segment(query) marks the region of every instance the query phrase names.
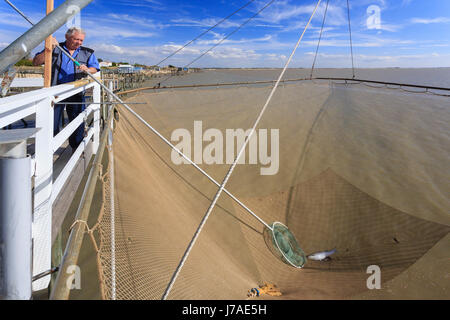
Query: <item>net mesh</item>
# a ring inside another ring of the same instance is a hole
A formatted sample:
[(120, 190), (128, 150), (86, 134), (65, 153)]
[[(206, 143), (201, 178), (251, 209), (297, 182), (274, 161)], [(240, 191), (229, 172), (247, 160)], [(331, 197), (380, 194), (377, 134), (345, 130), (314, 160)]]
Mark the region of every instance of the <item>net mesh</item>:
[[(266, 156), (272, 154), (272, 163), (251, 164), (248, 148), (244, 164), (237, 166), (226, 188), (268, 224), (278, 220), (289, 228), (306, 254), (336, 248), (331, 261), (323, 262), (308, 260), (303, 269), (290, 267), (274, 256), (267, 247), (263, 238), (263, 225), (225, 194), (221, 196), (183, 268), (168, 298), (173, 299), (245, 299), (249, 289), (266, 282), (276, 283), (286, 299), (322, 298), (349, 298), (368, 291), (366, 267), (377, 264), (381, 269), (383, 283), (389, 282), (409, 268), (449, 232), (448, 166), (449, 122), (447, 98), (358, 85), (307, 82), (283, 85), (277, 91), (258, 128), (267, 130), (269, 144)], [(114, 175), (116, 290), (117, 299), (160, 299), (186, 248), (217, 190), (216, 186), (189, 164), (174, 165), (172, 150), (123, 107), (114, 134)], [(226, 129), (250, 129), (271, 88), (262, 86), (219, 89), (191, 89), (153, 93), (142, 93), (128, 100), (148, 104), (133, 106), (134, 110), (169, 140), (176, 129), (185, 128), (191, 133), (191, 159), (196, 156), (194, 121), (201, 121), (202, 133), (213, 128), (223, 133), (223, 164), (206, 164), (193, 160), (220, 183), (230, 166), (225, 163)], [(109, 182), (105, 180), (104, 186), (105, 202), (98, 226), (100, 234), (99, 262), (104, 299), (111, 299), (111, 215)], [(279, 129), (279, 164), (275, 164), (276, 147), (270, 140), (272, 129)], [(272, 175), (261, 175), (262, 166), (276, 172)], [(211, 142), (202, 142), (204, 148)]]

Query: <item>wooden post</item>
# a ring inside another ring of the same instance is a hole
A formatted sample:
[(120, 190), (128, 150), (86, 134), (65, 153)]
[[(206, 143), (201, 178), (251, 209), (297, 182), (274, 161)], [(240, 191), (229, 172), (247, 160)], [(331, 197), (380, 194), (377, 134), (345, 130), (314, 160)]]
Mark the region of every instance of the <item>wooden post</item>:
[[(51, 35), (45, 39), (45, 55), (44, 76), (44, 87), (50, 87), (51, 85), (51, 79), (52, 49), (51, 40), (52, 36)], [(49, 13), (53, 11), (54, 7), (54, 0), (47, 0), (46, 14), (48, 15)]]

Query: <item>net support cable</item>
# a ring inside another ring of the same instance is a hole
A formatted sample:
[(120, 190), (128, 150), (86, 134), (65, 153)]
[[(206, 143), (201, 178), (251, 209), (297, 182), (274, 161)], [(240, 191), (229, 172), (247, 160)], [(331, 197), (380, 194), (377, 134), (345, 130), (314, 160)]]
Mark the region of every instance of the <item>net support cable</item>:
[(230, 168), (227, 173), (214, 198), (201, 221), (201, 222), (187, 248), (169, 283), (163, 295), (162, 300), (166, 300), (173, 286), (197, 239), (205, 224), (216, 204), (238, 161), (246, 147), (262, 117), (274, 94), (295, 53), (301, 42), (305, 33), (308, 28), (317, 9), (321, 2), (321, 0), (318, 1), (298, 41), (278, 78), (276, 83), (270, 93), (251, 130), (249, 135), (246, 138), (244, 143)]
[(320, 33), (316, 50), (312, 66), (310, 76), (311, 81), (312, 79), (314, 70), (317, 57), (319, 49), (325, 23), (327, 13), (329, 2), (329, 0), (327, 0), (322, 24)]
[(154, 65), (158, 66), (176, 54), (181, 51), (192, 43), (199, 39), (200, 38), (204, 35), (218, 26), (245, 8), (255, 1), (256, 0), (251, 0), (241, 7), (226, 17), (221, 20), (211, 27), (196, 37), (188, 42), (180, 48), (173, 52), (156, 64)]
[(354, 58), (353, 53), (352, 37), (351, 24), (350, 15), (350, 11), (349, 0), (347, 0), (347, 5), (348, 21), (349, 33), (350, 47), (351, 53), (352, 71), (352, 78), (355, 78)]

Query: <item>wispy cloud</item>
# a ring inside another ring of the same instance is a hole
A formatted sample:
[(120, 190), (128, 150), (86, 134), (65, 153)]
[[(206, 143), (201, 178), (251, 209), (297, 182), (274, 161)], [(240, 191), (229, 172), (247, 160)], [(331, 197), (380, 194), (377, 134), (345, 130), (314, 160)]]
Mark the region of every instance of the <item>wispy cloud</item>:
[(127, 24), (131, 23), (137, 26), (148, 28), (152, 29), (161, 28), (162, 25), (154, 22), (153, 20), (144, 18), (145, 17), (139, 16), (135, 16), (127, 14), (120, 14), (110, 13), (112, 14), (108, 14), (108, 24)]
[[(31, 28), (31, 25), (24, 19), (19, 15), (14, 13), (8, 13), (0, 12), (0, 25), (19, 27), (22, 28), (27, 29)], [(38, 22), (43, 17), (34, 14), (30, 16), (28, 16), (31, 21)]]
[[(312, 13), (316, 5), (298, 5), (287, 0), (285, 1), (278, 1), (262, 12), (257, 20), (273, 23), (277, 24), (287, 20), (289, 24), (288, 28), (294, 29), (298, 26), (305, 23), (304, 21), (300, 22), (295, 20), (300, 17), (304, 16), (303, 20), (307, 20)], [(344, 7), (330, 4), (327, 11), (327, 25), (335, 26), (338, 25), (343, 25), (347, 20)], [(317, 10), (314, 19), (317, 20), (322, 20), (325, 10), (325, 3), (322, 3)]]
[[(184, 27), (211, 27), (217, 24), (222, 19), (214, 18), (197, 19), (189, 18), (181, 18), (177, 19), (174, 19), (170, 20), (171, 24), (171, 26)], [(240, 23), (235, 22), (226, 20), (228, 21), (226, 21), (222, 22), (218, 27), (219, 28), (225, 28), (236, 27), (240, 25)]]
[(438, 17), (436, 18), (413, 18), (409, 21), (411, 21), (411, 23), (420, 24), (427, 24), (446, 23), (450, 23), (450, 18), (448, 17)]
[(411, 4), (413, 0), (402, 0), (402, 5), (403, 7), (407, 6)]
[[(403, 54), (383, 55), (357, 54), (354, 56), (356, 65), (362, 67), (362, 66), (371, 68), (373, 67), (377, 68), (388, 67), (411, 67), (411, 65), (419, 65), (423, 67), (438, 67), (449, 66), (448, 61), (450, 54), (429, 53), (431, 54), (411, 54), (407, 55)], [(318, 56), (318, 65), (323, 68), (330, 67), (349, 67), (349, 55), (341, 54), (320, 53)], [(315, 55), (315, 52), (308, 52), (304, 55), (310, 59)]]
[[(256, 38), (244, 38), (237, 40), (230, 40), (228, 39), (223, 41), (222, 44), (246, 44), (248, 45), (252, 43), (259, 42), (265, 42), (270, 41), (273, 37), (270, 35), (265, 35), (267, 36)], [(218, 37), (217, 39), (207, 40), (201, 40), (196, 43), (199, 45), (213, 45), (218, 43), (221, 41), (222, 37)]]
[(147, 8), (164, 10), (165, 8), (164, 4), (160, 1), (154, 0), (138, 0), (140, 1), (132, 0), (116, 0), (115, 2), (118, 4), (125, 6), (132, 7), (136, 7)]

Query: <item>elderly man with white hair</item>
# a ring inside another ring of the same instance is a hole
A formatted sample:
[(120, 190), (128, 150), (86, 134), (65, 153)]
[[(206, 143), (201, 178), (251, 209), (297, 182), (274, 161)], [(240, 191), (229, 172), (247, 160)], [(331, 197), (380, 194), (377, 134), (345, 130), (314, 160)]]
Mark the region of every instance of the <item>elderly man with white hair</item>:
[[(76, 27), (72, 27), (65, 34), (66, 41), (58, 44), (65, 50), (76, 60), (81, 64), (79, 68), (56, 46), (58, 43), (56, 39), (52, 37), (52, 77), (51, 82), (52, 86), (75, 81), (85, 77), (85, 73), (95, 73), (101, 69), (92, 49), (82, 46), (86, 34), (84, 30)], [(85, 105), (83, 104), (65, 104), (56, 105), (54, 109), (54, 136), (59, 132), (63, 113), (65, 107), (70, 122), (74, 119), (85, 109)], [(84, 124), (81, 124), (68, 140), (74, 152), (84, 137)], [(85, 102), (84, 93), (80, 93), (65, 100), (62, 102)], [(35, 55), (33, 62), (34, 65), (40, 65), (44, 63), (44, 50)]]

